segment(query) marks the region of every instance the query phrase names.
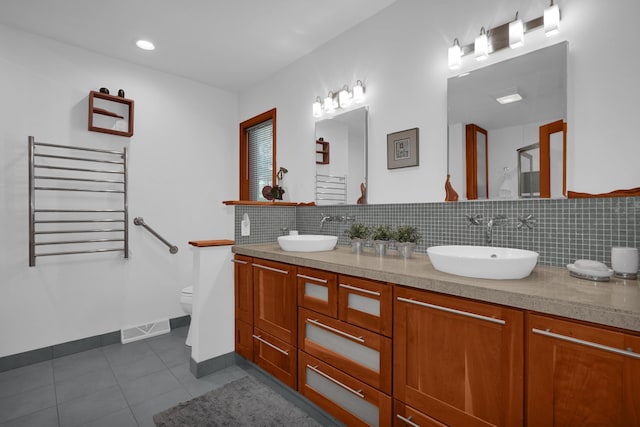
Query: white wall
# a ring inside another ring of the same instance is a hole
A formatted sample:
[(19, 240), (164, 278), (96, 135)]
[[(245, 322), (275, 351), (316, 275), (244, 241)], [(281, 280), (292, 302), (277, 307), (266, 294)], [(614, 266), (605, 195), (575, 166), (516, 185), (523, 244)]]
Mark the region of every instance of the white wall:
[[(112, 331), (162, 318), (183, 316), (179, 301), (180, 289), (194, 280), (193, 255), (186, 242), (191, 240), (233, 237), (233, 208), (222, 206), (221, 201), (236, 198), (237, 186), (219, 185), (237, 174), (237, 96), (228, 92), (96, 54), (0, 26), (0, 95), (0, 237), (0, 357)], [(38, 141), (112, 149), (129, 148), (129, 217), (143, 216), (147, 223), (180, 249), (177, 255), (170, 255), (168, 249), (141, 227), (130, 227), (130, 257), (127, 261), (115, 253), (38, 258), (36, 267), (28, 267), (28, 232), (27, 135), (34, 135)], [(128, 138), (87, 131), (87, 95), (102, 86), (110, 87), (112, 94), (122, 87), (135, 102), (135, 135)], [(225, 298), (232, 304), (233, 284), (228, 283)]]
[[(540, 16), (548, 0), (505, 0), (428, 2), (420, 0), (400, 0), (395, 4), (273, 76), (246, 90), (240, 97), (240, 115), (243, 120), (275, 106), (278, 110), (277, 139), (278, 164), (287, 167), (291, 200), (313, 201), (314, 130), (311, 105), (315, 98), (361, 79), (365, 83), (369, 117), (369, 203), (443, 201), (447, 169), (447, 142), (446, 89), (447, 79), (454, 74), (447, 67), (447, 49), (456, 37), (464, 44), (472, 43), (481, 26), (493, 27), (512, 20), (516, 10), (525, 21)], [(640, 115), (640, 86), (636, 83), (640, 70), (640, 60), (627, 47), (640, 37), (640, 28), (632, 21), (640, 12), (640, 1), (626, 0), (613, 4), (599, 0), (559, 0), (562, 16), (561, 35), (547, 39), (541, 30), (526, 35), (524, 48), (514, 51), (507, 49), (494, 54), (483, 66), (565, 40), (569, 41), (568, 76), (568, 143), (567, 190), (596, 193), (640, 185), (639, 153), (635, 123)], [(392, 170), (386, 169), (386, 134), (413, 127), (420, 128), (420, 167)], [(479, 66), (471, 58), (463, 58), (463, 70)]]

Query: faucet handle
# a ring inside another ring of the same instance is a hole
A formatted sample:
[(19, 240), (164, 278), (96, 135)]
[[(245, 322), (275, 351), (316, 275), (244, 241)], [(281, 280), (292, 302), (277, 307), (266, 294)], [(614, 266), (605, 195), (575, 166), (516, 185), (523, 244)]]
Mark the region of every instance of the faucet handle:
[(483, 217), (484, 216), (480, 214), (472, 215), (468, 214), (470, 215), (465, 215), (466, 220), (468, 221), (467, 226), (468, 227), (472, 225), (481, 225)]
[(537, 219), (531, 214), (530, 214), (526, 216), (519, 216), (518, 219), (517, 229), (522, 229), (522, 227), (526, 227), (529, 229), (533, 229), (534, 227), (537, 223)]

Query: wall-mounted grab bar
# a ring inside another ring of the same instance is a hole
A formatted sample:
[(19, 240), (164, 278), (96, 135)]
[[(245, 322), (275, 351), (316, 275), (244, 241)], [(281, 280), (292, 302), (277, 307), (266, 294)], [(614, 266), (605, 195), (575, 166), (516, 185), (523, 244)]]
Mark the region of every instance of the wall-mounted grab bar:
[(145, 223), (142, 217), (135, 217), (133, 221), (134, 225), (142, 226), (167, 246), (169, 247), (169, 251), (172, 255), (178, 252), (178, 247), (170, 243)]
[[(93, 148), (37, 142), (33, 136), (29, 137), (29, 266), (36, 266), (36, 257), (107, 252), (123, 252), (124, 258), (128, 257), (127, 149), (116, 151)], [(76, 238), (72, 240), (63, 240), (62, 235), (76, 234)], [(56, 251), (40, 252), (41, 248), (57, 248)], [(92, 168), (95, 163), (104, 164), (103, 168)], [(92, 195), (80, 196), (81, 193), (96, 193)], [(47, 174), (38, 174), (47, 169)]]

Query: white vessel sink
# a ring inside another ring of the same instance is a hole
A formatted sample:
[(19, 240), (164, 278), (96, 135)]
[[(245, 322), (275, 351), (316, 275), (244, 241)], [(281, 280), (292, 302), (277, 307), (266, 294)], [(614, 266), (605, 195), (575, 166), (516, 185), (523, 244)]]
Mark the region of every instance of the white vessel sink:
[(444, 272), (467, 277), (493, 279), (519, 279), (527, 277), (536, 265), (539, 254), (537, 252), (518, 249), (480, 246), (449, 245), (447, 246), (434, 246), (427, 249), (428, 255), (435, 269)]
[(288, 235), (284, 236), (279, 236), (277, 239), (278, 243), (282, 250), (293, 252), (310, 252), (329, 251), (334, 249), (337, 243), (337, 236), (325, 235)]

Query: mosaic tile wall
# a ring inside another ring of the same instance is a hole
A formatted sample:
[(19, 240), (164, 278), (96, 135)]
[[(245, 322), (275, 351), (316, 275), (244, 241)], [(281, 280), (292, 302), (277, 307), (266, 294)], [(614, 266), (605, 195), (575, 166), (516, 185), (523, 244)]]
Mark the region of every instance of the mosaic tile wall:
[[(339, 236), (338, 245), (348, 246), (350, 242), (346, 233), (352, 221), (336, 221), (326, 222), (320, 231), (320, 221), (323, 215), (355, 217), (355, 222), (361, 222), (371, 226), (388, 224), (394, 227), (401, 225), (412, 225), (417, 227), (422, 236), (415, 252), (425, 252), (428, 246), (447, 244), (461, 244), (486, 245), (486, 224), (488, 219), (502, 214), (507, 217), (506, 225), (493, 228), (492, 246), (512, 247), (537, 251), (540, 255), (539, 265), (563, 266), (578, 259), (588, 259), (600, 261), (610, 265), (610, 250), (612, 246), (640, 247), (640, 197), (558, 200), (528, 200), (467, 202), (330, 206), (302, 207), (270, 207), (236, 206), (236, 244), (275, 242), (281, 228), (296, 229), (302, 234), (330, 234)], [(244, 212), (248, 212), (252, 222), (252, 235), (248, 238), (239, 237), (241, 219)], [(537, 222), (533, 229), (517, 228), (518, 218), (533, 214)], [(482, 215), (482, 226), (469, 225), (466, 215)], [(254, 229), (254, 216), (258, 220)]]

